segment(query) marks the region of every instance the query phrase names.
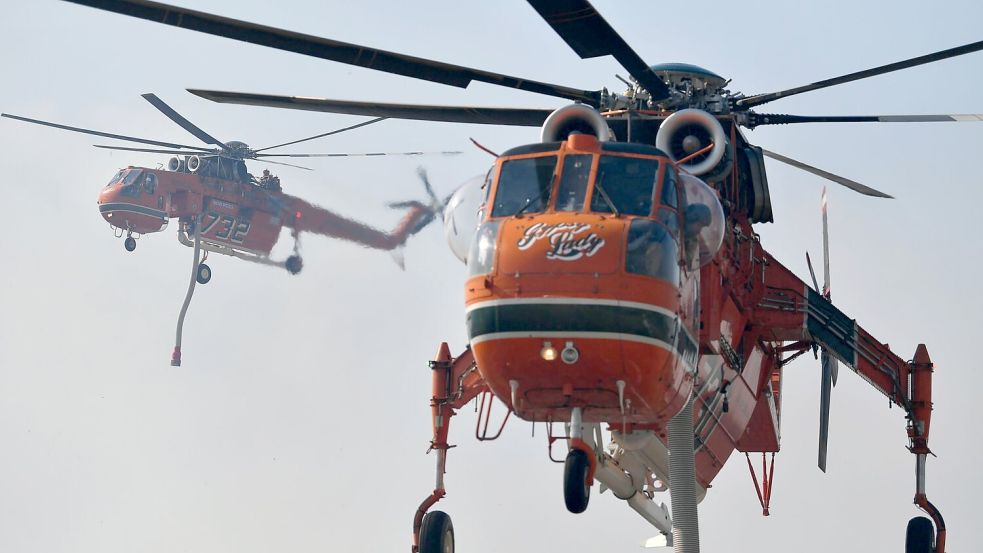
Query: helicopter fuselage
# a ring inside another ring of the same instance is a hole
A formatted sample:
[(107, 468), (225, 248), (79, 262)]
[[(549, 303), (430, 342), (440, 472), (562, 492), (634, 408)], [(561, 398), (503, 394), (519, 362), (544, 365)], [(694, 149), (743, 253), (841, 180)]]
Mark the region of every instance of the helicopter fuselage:
[(297, 232), (310, 232), (345, 239), (378, 249), (390, 250), (402, 244), (407, 236), (418, 230), (422, 221), (432, 216), (424, 205), (413, 205), (393, 233), (386, 233), (333, 213), (299, 198), (252, 183), (186, 172), (144, 168), (132, 166), (119, 171), (100, 192), (97, 201), (101, 215), (112, 225), (128, 233), (148, 234), (163, 230), (170, 219), (178, 219), (185, 224), (200, 224), (200, 238), (205, 242), (233, 250), (267, 257), (279, 238), (283, 226)]

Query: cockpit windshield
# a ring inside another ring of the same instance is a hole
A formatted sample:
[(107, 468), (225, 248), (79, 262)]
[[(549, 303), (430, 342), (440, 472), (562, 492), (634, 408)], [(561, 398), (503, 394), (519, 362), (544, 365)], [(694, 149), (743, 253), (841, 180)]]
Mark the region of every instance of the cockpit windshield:
[(654, 159), (634, 158), (605, 155), (600, 158), (591, 205), (591, 211), (612, 213), (612, 206), (619, 214), (645, 216), (652, 214), (653, 194), (659, 167), (659, 161)]
[(112, 177), (106, 185), (106, 187), (108, 187), (116, 183), (124, 173), (126, 171), (125, 169), (121, 169)]
[(126, 174), (123, 178), (123, 182), (124, 186), (130, 186), (137, 182), (138, 178), (143, 171), (139, 169), (129, 169), (125, 170)]
[(510, 216), (526, 213), (536, 213), (544, 211), (549, 203), (553, 180), (554, 171), (557, 163), (557, 156), (552, 155), (540, 157), (508, 160), (502, 164), (496, 189), (492, 217)]

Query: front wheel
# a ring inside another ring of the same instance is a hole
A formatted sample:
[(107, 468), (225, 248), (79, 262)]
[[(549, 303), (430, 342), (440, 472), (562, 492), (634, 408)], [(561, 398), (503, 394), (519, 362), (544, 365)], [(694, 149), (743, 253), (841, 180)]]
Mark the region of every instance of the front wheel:
[(302, 270), (303, 266), (302, 258), (298, 255), (292, 255), (287, 258), (285, 264), (285, 268), (292, 274), (296, 275)]
[(935, 534), (932, 521), (926, 517), (919, 516), (912, 518), (907, 524), (905, 553), (933, 553), (934, 549), (934, 540)]
[(124, 247), (126, 251), (131, 252), (136, 249), (136, 240), (132, 237), (127, 237), (124, 242)]
[(589, 501), (590, 487), (587, 483), (587, 477), (590, 467), (589, 458), (583, 450), (577, 449), (570, 449), (564, 464), (564, 498), (567, 509), (572, 513), (581, 513), (585, 511)]
[(209, 266), (201, 262), (198, 267), (196, 276), (196, 280), (198, 283), (203, 285), (208, 283), (212, 276), (212, 272)]
[(441, 511), (431, 511), (424, 516), (420, 532), (420, 542), (419, 553), (454, 553), (454, 532), (450, 517), (445, 513)]

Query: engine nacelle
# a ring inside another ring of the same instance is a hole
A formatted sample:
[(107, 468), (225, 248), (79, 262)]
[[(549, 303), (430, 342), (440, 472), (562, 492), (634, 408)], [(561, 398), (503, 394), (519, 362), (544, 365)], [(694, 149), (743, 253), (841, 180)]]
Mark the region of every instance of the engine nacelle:
[(203, 163), (202, 159), (196, 155), (186, 156), (186, 166), (188, 171), (193, 173), (198, 171), (202, 167)]
[(548, 116), (541, 129), (541, 142), (555, 142), (565, 140), (572, 132), (594, 135), (600, 142), (607, 141), (610, 137), (611, 132), (603, 116), (591, 107), (583, 104), (572, 104), (556, 110)]
[(731, 161), (726, 133), (722, 125), (713, 115), (699, 109), (683, 109), (672, 114), (661, 124), (656, 139), (656, 147), (664, 151), (676, 162), (712, 144), (713, 148), (707, 153), (697, 157), (680, 166), (693, 175), (704, 176), (708, 179), (721, 175), (730, 169)]
[(168, 161), (167, 168), (168, 171), (179, 172), (185, 170), (185, 161), (177, 157), (173, 157)]
[(481, 217), (481, 208), (485, 201), (488, 190), (486, 176), (480, 175), (465, 182), (451, 195), (444, 209), (444, 228), (446, 237), (451, 250), (457, 258), (466, 263), (471, 244)]

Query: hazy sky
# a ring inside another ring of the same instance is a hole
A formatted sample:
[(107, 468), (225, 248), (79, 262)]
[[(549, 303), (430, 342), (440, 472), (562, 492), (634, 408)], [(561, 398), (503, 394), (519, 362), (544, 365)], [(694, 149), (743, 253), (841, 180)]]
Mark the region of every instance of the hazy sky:
[[(0, 119), (0, 163), (5, 205), (0, 305), (0, 550), (22, 552), (130, 552), (407, 551), (414, 509), (433, 487), (434, 457), (425, 455), (430, 435), (430, 359), (443, 339), (458, 353), (464, 346), (462, 266), (450, 253), (437, 226), (420, 233), (407, 247), (405, 272), (386, 254), (311, 235), (302, 240), (306, 269), (299, 275), (215, 256), (212, 282), (198, 290), (185, 327), (184, 367), (169, 367), (175, 320), (186, 288), (192, 253), (168, 231), (142, 238), (135, 253), (126, 253), (94, 206), (98, 190), (121, 166), (163, 164), (167, 157), (91, 149), (105, 140)], [(833, 297), (841, 308), (905, 359), (924, 341), (937, 365), (928, 491), (948, 521), (950, 551), (983, 551), (978, 525), (981, 446), (973, 425), (983, 381), (977, 354), (983, 328), (978, 211), (983, 201), (983, 123), (799, 125), (748, 132), (750, 141), (894, 194), (895, 200), (875, 200), (830, 185)], [(266, 146), (352, 124), (362, 118), (213, 104), (183, 92), (192, 87), (386, 101), (534, 107), (562, 107), (562, 100), (478, 84), (462, 90), (275, 51), (57, 2), (0, 2), (0, 111), (102, 130), (187, 143), (195, 140), (138, 96), (151, 91), (217, 138)], [(785, 370), (782, 452), (777, 456), (772, 517), (762, 518), (743, 456), (733, 455), (700, 507), (703, 551), (901, 550), (914, 490), (914, 457), (905, 451), (904, 414), (852, 373), (845, 372), (834, 390), (828, 475), (816, 469), (819, 365), (805, 356)], [(596, 0), (597, 8), (649, 63), (680, 61), (698, 64), (734, 80), (729, 89), (751, 93), (782, 89), (982, 39), (983, 4), (976, 2), (765, 2), (682, 4)], [(584, 88), (621, 88), (613, 74), (626, 72), (609, 58), (581, 61), (523, 1), (471, 2), (266, 2), (181, 2), (214, 13), (453, 63)], [(511, 422), (498, 443), (473, 440), (474, 414), (467, 410), (453, 421), (444, 510), (452, 515), (461, 551), (633, 551), (655, 531), (611, 494), (594, 495), (586, 514), (569, 515), (562, 504), (561, 467), (548, 462), (542, 425), (531, 440), (529, 423)], [(771, 103), (760, 111), (802, 114), (983, 113), (983, 54), (979, 53)], [(466, 150), (460, 157), (422, 159), (441, 193), (485, 170), (492, 159), (467, 143), (472, 136), (495, 151), (537, 140), (539, 130), (388, 121), (305, 145), (303, 151)], [(391, 228), (403, 214), (385, 208), (386, 201), (422, 198), (414, 172), (420, 158), (319, 160), (316, 172), (279, 170), (285, 190), (381, 228)], [(804, 250), (820, 253), (819, 178), (768, 162), (776, 224), (758, 226), (765, 247), (804, 278)]]

